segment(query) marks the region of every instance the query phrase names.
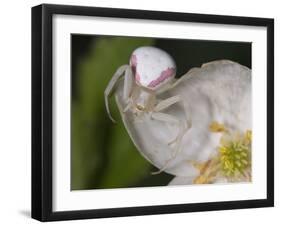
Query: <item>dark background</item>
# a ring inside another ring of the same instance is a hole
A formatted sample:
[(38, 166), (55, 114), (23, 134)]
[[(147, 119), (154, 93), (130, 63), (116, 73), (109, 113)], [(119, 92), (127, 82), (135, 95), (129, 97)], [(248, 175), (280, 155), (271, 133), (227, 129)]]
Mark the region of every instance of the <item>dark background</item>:
[[(177, 65), (177, 77), (179, 77), (194, 67), (199, 67), (203, 64), (215, 60), (226, 59), (234, 61), (251, 68), (251, 43), (247, 43), (212, 41), (144, 38), (123, 37), (79, 35), (72, 35), (71, 43), (72, 53), (72, 115), (71, 119), (72, 133), (71, 187), (73, 190), (103, 188), (111, 188), (166, 185), (174, 177), (165, 173), (157, 175), (151, 175), (151, 172), (157, 170), (145, 160), (141, 156), (133, 145), (123, 126), (120, 117), (118, 125), (113, 125), (108, 118), (104, 109), (103, 92), (112, 75), (118, 67), (129, 62), (130, 53), (137, 47), (145, 45), (152, 45), (160, 48), (168, 52), (174, 59)], [(112, 103), (115, 112), (114, 117), (118, 117), (118, 112), (113, 99)]]

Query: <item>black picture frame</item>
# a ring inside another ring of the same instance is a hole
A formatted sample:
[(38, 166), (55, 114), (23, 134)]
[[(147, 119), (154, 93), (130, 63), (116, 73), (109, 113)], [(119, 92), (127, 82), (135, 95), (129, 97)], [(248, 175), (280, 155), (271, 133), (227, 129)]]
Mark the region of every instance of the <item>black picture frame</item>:
[[(260, 18), (228, 16), (194, 14), (170, 12), (150, 11), (110, 8), (57, 5), (43, 4), (32, 8), (32, 218), (42, 221), (71, 220), (75, 219), (98, 218), (173, 213), (203, 211), (236, 209), (266, 207), (274, 206), (274, 19)], [(52, 19), (55, 14), (70, 15), (93, 16), (103, 17), (153, 20), (172, 21), (236, 25), (241, 25), (266, 27), (267, 31), (267, 198), (254, 200), (217, 202), (186, 204), (176, 204), (156, 206), (150, 206), (123, 208), (97, 209), (89, 210), (79, 210), (56, 212), (52, 211), (52, 202), (53, 198), (52, 193), (52, 152), (53, 120), (52, 113), (53, 109), (52, 56)]]

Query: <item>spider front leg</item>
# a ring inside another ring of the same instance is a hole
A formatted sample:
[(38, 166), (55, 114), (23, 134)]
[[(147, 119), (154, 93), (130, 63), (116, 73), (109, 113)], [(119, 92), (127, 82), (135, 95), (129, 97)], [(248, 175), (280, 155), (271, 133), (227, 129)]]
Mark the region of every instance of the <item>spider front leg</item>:
[(151, 118), (155, 120), (162, 121), (167, 123), (174, 124), (178, 125), (179, 129), (178, 135), (177, 135), (175, 139), (173, 139), (173, 142), (169, 141), (168, 144), (169, 146), (172, 142), (173, 144), (177, 139), (178, 141), (178, 137), (180, 137), (183, 132), (182, 128), (181, 130), (180, 128), (182, 124), (177, 118), (171, 115), (164, 113), (158, 112), (154, 112), (151, 114)]
[(114, 123), (116, 122), (113, 118), (110, 112), (108, 99), (112, 94), (116, 85), (116, 84), (121, 77), (125, 73), (124, 87), (123, 92), (123, 97), (126, 103), (128, 103), (129, 98), (132, 91), (133, 85), (133, 75), (131, 67), (128, 65), (124, 65), (120, 67), (119, 67), (111, 79), (106, 88), (104, 92), (104, 96), (105, 100), (106, 110), (109, 117)]
[[(177, 137), (181, 137), (185, 134), (184, 133), (185, 130), (179, 127), (182, 127), (182, 124), (180, 120), (173, 116), (165, 113), (157, 112), (152, 112), (151, 117), (153, 119), (165, 122), (174, 124), (178, 124), (179, 128), (179, 135), (178, 133)], [(162, 172), (168, 167), (170, 162), (176, 157), (179, 152), (180, 145), (180, 141), (181, 140), (177, 139), (176, 146), (173, 153), (171, 158), (167, 160), (167, 161), (163, 167), (159, 170), (155, 172), (152, 172), (153, 175), (158, 174)]]
[[(191, 123), (187, 115), (189, 115), (187, 111), (186, 112), (186, 107), (184, 106), (185, 115), (186, 119), (186, 126), (184, 126), (184, 123), (183, 123), (175, 117), (171, 115), (167, 114), (161, 113), (161, 115), (158, 113), (159, 114), (153, 113), (152, 116), (155, 120), (156, 119), (170, 123), (174, 123), (178, 124), (179, 128), (179, 130), (178, 135), (171, 141), (167, 143), (170, 145), (179, 141), (185, 133), (191, 126)], [(155, 106), (154, 111), (155, 112), (159, 112), (163, 110), (164, 110), (172, 105), (182, 101), (181, 97), (178, 95), (171, 97), (161, 101)]]
[[(165, 113), (157, 112), (153, 112), (151, 115), (152, 119), (169, 123), (173, 124), (177, 124), (179, 128), (179, 131), (176, 137), (172, 142), (176, 144), (174, 152), (173, 157), (177, 155), (179, 151), (180, 143), (181, 138), (182, 138), (185, 133), (187, 129), (188, 128), (185, 128), (182, 122), (175, 117), (171, 115)], [(171, 142), (168, 142), (168, 145), (171, 145)]]
[[(154, 112), (151, 113), (151, 118), (157, 120), (178, 125), (179, 129), (178, 135), (176, 137), (172, 142), (174, 143), (175, 141), (176, 145), (174, 151), (171, 158), (167, 160), (167, 161), (163, 167), (158, 171), (154, 172), (152, 172), (153, 175), (158, 174), (164, 171), (169, 165), (171, 161), (175, 159), (180, 150), (180, 141), (181, 139), (184, 135), (186, 131), (189, 127), (187, 126), (185, 127), (181, 120), (172, 115), (160, 112), (156, 112), (163, 110), (176, 103), (180, 101), (180, 97), (179, 96), (175, 96), (173, 97), (172, 97), (162, 101), (155, 107)], [(169, 145), (172, 143), (170, 142), (167, 144)]]

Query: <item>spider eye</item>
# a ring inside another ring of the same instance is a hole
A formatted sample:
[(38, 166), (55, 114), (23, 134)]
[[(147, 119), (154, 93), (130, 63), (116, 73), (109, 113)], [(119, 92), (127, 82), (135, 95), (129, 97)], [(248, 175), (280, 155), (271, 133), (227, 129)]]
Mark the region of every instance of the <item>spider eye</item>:
[(144, 109), (145, 108), (141, 105), (137, 105), (136, 107), (139, 111), (143, 111)]

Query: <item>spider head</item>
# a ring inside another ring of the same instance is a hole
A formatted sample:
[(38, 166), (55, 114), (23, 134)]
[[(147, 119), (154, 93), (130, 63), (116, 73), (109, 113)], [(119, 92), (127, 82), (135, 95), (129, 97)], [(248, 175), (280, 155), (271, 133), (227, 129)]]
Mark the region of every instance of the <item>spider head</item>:
[(135, 114), (140, 115), (146, 112), (152, 111), (155, 104), (155, 92), (152, 91), (139, 86), (138, 85), (137, 91), (133, 94), (135, 94), (133, 97), (133, 109), (132, 109)]

